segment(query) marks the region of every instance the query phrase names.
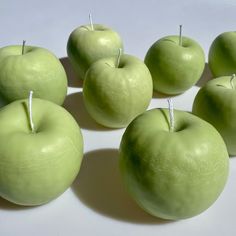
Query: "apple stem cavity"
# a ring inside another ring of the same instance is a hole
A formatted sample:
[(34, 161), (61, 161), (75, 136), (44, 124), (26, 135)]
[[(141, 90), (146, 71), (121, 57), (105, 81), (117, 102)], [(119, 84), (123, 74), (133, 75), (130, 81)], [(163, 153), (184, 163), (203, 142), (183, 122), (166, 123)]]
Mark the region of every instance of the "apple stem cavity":
[(182, 46), (182, 25), (179, 25), (179, 46)]
[(167, 98), (168, 106), (170, 120), (170, 124), (169, 126), (170, 128), (170, 132), (173, 132), (174, 130), (174, 122), (175, 124), (174, 115), (173, 102), (171, 98), (169, 98), (168, 100)]
[(89, 18), (91, 30), (93, 31), (94, 29), (92, 18), (92, 14), (90, 12), (89, 14)]
[(23, 40), (22, 47), (22, 55), (24, 55), (25, 46), (26, 40)]
[(33, 134), (35, 132), (34, 127), (34, 125), (32, 115), (32, 103), (33, 91), (30, 91), (28, 102), (29, 106), (28, 105), (29, 113), (30, 127)]
[(234, 74), (232, 74), (230, 81), (230, 82), (232, 89), (235, 89), (235, 84), (234, 86), (233, 80), (235, 79), (236, 75)]
[(122, 50), (123, 49), (119, 48), (118, 54), (116, 62), (116, 68), (119, 68), (121, 55), (122, 54)]

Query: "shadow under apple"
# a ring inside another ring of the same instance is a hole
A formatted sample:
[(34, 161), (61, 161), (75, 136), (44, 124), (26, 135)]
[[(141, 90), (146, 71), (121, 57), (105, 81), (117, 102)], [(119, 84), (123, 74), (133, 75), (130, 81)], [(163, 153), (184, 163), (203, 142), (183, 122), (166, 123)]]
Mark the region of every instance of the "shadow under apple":
[(68, 81), (68, 86), (71, 87), (77, 87), (82, 88), (83, 86), (83, 80), (76, 75), (70, 62), (68, 57), (62, 57), (64, 58), (60, 58), (60, 62), (61, 62), (66, 72)]
[(207, 82), (213, 78), (212, 74), (209, 67), (208, 63), (205, 63), (204, 71), (203, 72), (201, 78), (197, 81), (196, 86), (201, 87), (203, 87)]
[(123, 185), (119, 170), (118, 161), (118, 149), (102, 149), (89, 152), (84, 155), (84, 159), (81, 168), (80, 172), (72, 187), (73, 191), (84, 204), (95, 211), (101, 214), (114, 219), (133, 223), (146, 224), (161, 224), (173, 222), (156, 218), (148, 214), (137, 205), (131, 198), (126, 191)]
[(29, 210), (40, 207), (42, 205), (36, 206), (28, 206), (18, 205), (4, 199), (5, 198), (0, 197), (0, 210), (13, 211), (25, 210)]
[(174, 95), (170, 95), (161, 93), (153, 90), (153, 98), (168, 98), (177, 96), (180, 94)]
[(0, 109), (5, 106), (9, 104), (9, 102), (8, 102), (3, 98), (5, 97), (2, 97), (1, 93), (0, 95)]
[(6, 200), (0, 197), (0, 209), (5, 210), (23, 210), (28, 208), (26, 207), (17, 205)]
[(66, 110), (70, 112), (77, 122), (81, 128), (89, 130), (109, 131), (112, 131), (112, 129), (107, 128), (101, 125), (100, 125), (93, 120), (88, 113), (85, 107), (83, 99), (83, 93), (81, 92), (76, 92), (78, 93), (68, 94), (65, 100), (63, 106)]

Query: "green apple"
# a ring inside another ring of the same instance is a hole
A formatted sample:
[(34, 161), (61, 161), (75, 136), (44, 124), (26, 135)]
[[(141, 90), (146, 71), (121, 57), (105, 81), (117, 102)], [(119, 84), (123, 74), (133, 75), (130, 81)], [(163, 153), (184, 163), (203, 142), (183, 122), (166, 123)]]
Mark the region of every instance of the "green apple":
[(85, 105), (86, 108), (91, 117), (99, 123), (104, 126), (112, 128), (119, 128), (127, 126), (135, 117), (146, 110), (151, 100), (153, 91), (152, 80), (149, 70), (141, 60), (133, 56), (127, 55), (121, 55), (118, 67), (117, 64), (117, 58), (115, 57), (101, 59), (94, 63), (89, 69), (86, 75), (83, 88), (83, 93)]
[(202, 212), (212, 205), (221, 193), (225, 185), (228, 176), (229, 166), (229, 160), (226, 147), (222, 138), (215, 128), (205, 121), (189, 113), (181, 111), (174, 110), (175, 122), (174, 130), (170, 131), (168, 109), (154, 109), (146, 112), (139, 116), (129, 124), (122, 138), (120, 149), (120, 168), (125, 185), (128, 191), (136, 202), (146, 211), (152, 215), (161, 218), (175, 220), (192, 217)]
[(60, 105), (63, 103), (67, 93), (67, 79), (65, 71), (62, 65), (56, 56), (46, 49), (33, 46), (24, 46), (24, 51), (22, 55), (22, 46), (18, 45), (7, 46), (0, 49), (0, 96), (4, 98), (9, 103), (16, 100), (27, 98), (30, 90), (34, 90), (34, 96), (51, 101)]
[(14, 203), (22, 205), (38, 205), (46, 203), (57, 197), (65, 191), (71, 184), (79, 172), (83, 153), (83, 141), (80, 129), (73, 117), (62, 107), (52, 102), (36, 98), (32, 100), (32, 116), (35, 128), (33, 133), (30, 128), (29, 119), (27, 110), (28, 104), (26, 100), (18, 100), (0, 109), (0, 196)]
[(109, 57), (117, 55), (119, 48), (123, 48), (123, 44), (121, 39), (118, 33), (107, 27), (103, 25), (98, 24), (94, 24), (93, 28), (89, 25), (84, 25), (77, 28), (70, 34), (67, 45), (67, 53), (73, 67), (79, 78), (84, 79), (86, 71), (87, 71), (91, 64), (100, 59), (105, 57)]
[(200, 45), (195, 41), (191, 39), (186, 37), (182, 37), (182, 45), (179, 44), (179, 36), (167, 36), (160, 39), (153, 44), (148, 51), (145, 58), (145, 62), (149, 69), (151, 73), (153, 80), (154, 91), (155, 90), (162, 93), (171, 95), (178, 94), (182, 93), (194, 85), (200, 78), (203, 72), (205, 64), (205, 58), (204, 53)]
[(216, 37), (211, 46), (209, 51), (208, 60), (210, 69), (214, 77), (227, 76), (231, 75), (235, 73), (236, 73), (236, 31), (232, 31), (234, 32), (225, 32)]
[(230, 155), (236, 155), (236, 124), (235, 120), (236, 114), (236, 83), (231, 76), (223, 76), (210, 81), (203, 87), (199, 91), (195, 98), (193, 106), (193, 113), (198, 116), (202, 118), (212, 124), (219, 132), (222, 136), (226, 144)]

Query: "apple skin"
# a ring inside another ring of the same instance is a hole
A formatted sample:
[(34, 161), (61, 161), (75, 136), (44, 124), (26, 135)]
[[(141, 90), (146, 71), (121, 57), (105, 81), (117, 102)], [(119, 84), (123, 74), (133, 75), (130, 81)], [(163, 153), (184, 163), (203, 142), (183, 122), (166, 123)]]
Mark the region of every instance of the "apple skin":
[(235, 73), (236, 73), (236, 31), (232, 31), (234, 32), (225, 32), (216, 37), (211, 46), (209, 51), (208, 60), (210, 69), (214, 77), (227, 76), (231, 75)]
[(53, 102), (59, 105), (62, 105), (67, 93), (67, 77), (64, 68), (56, 56), (46, 49), (32, 46), (25, 46), (24, 55), (21, 54), (22, 50), (22, 46), (18, 45), (7, 46), (0, 49), (0, 95), (9, 103), (16, 100), (27, 98), (30, 90), (34, 90), (34, 97), (45, 99)]
[(138, 115), (146, 110), (151, 100), (153, 91), (152, 79), (149, 71), (145, 64), (139, 59), (133, 56), (127, 55), (121, 55), (120, 62), (118, 69), (115, 65), (116, 61), (115, 57), (101, 59), (94, 63), (89, 69), (86, 75), (83, 88), (83, 92), (85, 107), (92, 118), (98, 123), (104, 126), (112, 128), (120, 128), (125, 127)]
[(123, 49), (123, 45), (122, 40), (118, 34), (118, 33), (107, 27), (103, 25), (98, 24), (94, 24), (94, 30), (91, 30), (90, 25), (84, 25), (77, 28), (70, 34), (67, 45), (67, 53), (73, 67), (79, 78), (84, 79), (86, 71), (87, 71), (91, 64), (98, 60), (102, 58), (116, 56), (118, 53), (120, 48)]
[(83, 154), (83, 138), (79, 126), (71, 115), (63, 108), (49, 101), (38, 99), (36, 98), (32, 100), (33, 118), (36, 133), (32, 133), (29, 126), (29, 121), (27, 113), (27, 100), (18, 100), (4, 107), (0, 111), (0, 196), (7, 200), (16, 204), (28, 206), (39, 205), (46, 203), (56, 198), (66, 190), (72, 183), (79, 171)]
[(169, 117), (167, 109), (154, 109), (146, 112), (139, 116), (129, 124), (122, 138), (120, 149), (120, 168), (123, 179), (128, 191), (139, 206), (152, 215), (164, 219), (177, 220), (192, 217), (202, 212), (212, 205), (221, 193), (225, 185), (228, 176), (229, 166), (229, 160), (226, 147), (222, 138), (215, 128), (203, 120), (189, 113), (176, 110), (174, 111), (175, 121), (175, 128), (174, 132), (169, 132)]
[(182, 46), (179, 46), (179, 36), (167, 36), (157, 41), (151, 46), (146, 55), (145, 59), (145, 63), (148, 67), (152, 75), (153, 81), (154, 90), (162, 93), (171, 95), (178, 94), (182, 93), (194, 85), (200, 78), (203, 72), (205, 64), (205, 58), (204, 53), (200, 45), (195, 41), (191, 39), (186, 37), (182, 37)]
[[(195, 97), (192, 110), (194, 114), (198, 116), (212, 124), (216, 128), (223, 138), (226, 144), (228, 151), (229, 155), (236, 155), (236, 126), (235, 122), (236, 112), (236, 89), (233, 89), (230, 84), (231, 76), (224, 76), (209, 81), (205, 86), (201, 88)], [(236, 86), (235, 80), (234, 82), (235, 86)]]

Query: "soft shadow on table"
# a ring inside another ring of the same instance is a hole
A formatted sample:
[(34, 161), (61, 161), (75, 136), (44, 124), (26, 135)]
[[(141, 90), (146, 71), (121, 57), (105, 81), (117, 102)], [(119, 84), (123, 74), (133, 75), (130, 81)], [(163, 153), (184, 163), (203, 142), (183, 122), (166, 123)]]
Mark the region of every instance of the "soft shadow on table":
[(107, 128), (100, 125), (93, 120), (88, 113), (85, 107), (83, 100), (83, 96), (82, 92), (76, 92), (78, 93), (68, 94), (63, 105), (63, 107), (67, 109), (72, 115), (78, 123), (80, 127), (86, 129), (91, 130), (108, 131), (112, 131), (112, 129)]
[(153, 98), (168, 98), (178, 96), (178, 94), (176, 95), (171, 95), (165, 94), (155, 91), (153, 91)]
[(68, 81), (68, 86), (71, 87), (77, 87), (82, 88), (83, 86), (83, 80), (79, 78), (78, 77), (75, 73), (70, 62), (68, 57), (62, 57), (64, 58), (60, 58), (60, 62), (61, 62), (66, 72)]
[(81, 168), (80, 172), (72, 187), (73, 191), (84, 204), (93, 210), (103, 215), (117, 220), (140, 224), (162, 224), (172, 222), (170, 221), (158, 219), (148, 214), (144, 211), (133, 201), (125, 190), (120, 175), (118, 163), (118, 149), (102, 149), (89, 152), (84, 155), (84, 159)]
[(27, 210), (38, 207), (39, 206), (23, 206), (17, 205), (6, 200), (0, 197), (0, 211), (3, 210), (15, 211), (22, 210)]
[(0, 97), (0, 109), (8, 104), (8, 103), (4, 101), (5, 100)]
[(196, 84), (196, 86), (201, 87), (203, 87), (208, 81), (212, 79), (212, 76), (208, 63), (205, 63), (205, 67), (202, 75), (200, 79)]

